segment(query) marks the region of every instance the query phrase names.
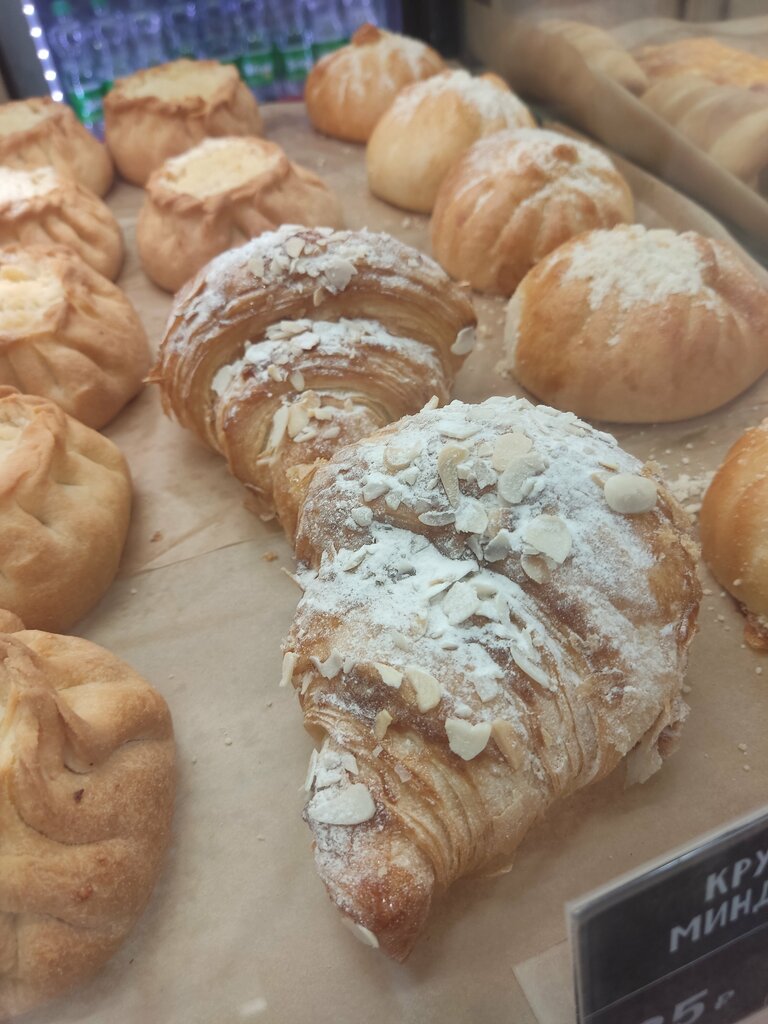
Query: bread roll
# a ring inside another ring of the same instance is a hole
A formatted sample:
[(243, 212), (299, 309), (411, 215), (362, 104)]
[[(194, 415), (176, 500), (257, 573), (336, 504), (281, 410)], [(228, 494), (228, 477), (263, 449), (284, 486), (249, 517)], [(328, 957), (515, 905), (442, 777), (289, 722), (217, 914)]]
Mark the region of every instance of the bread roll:
[(614, 38), (610, 33), (594, 25), (568, 20), (549, 19), (540, 23), (539, 27), (543, 30), (560, 36), (579, 51), (590, 68), (605, 75), (635, 94), (640, 96), (648, 86), (648, 79), (633, 57)]
[(312, 68), (305, 84), (305, 99), (308, 116), (314, 127), (326, 135), (354, 142), (366, 142), (378, 120), (404, 87), (441, 71), (444, 66), (442, 59), (432, 48), (417, 40), (383, 30), (366, 23), (353, 34), (350, 44), (323, 57)]
[(149, 277), (161, 287), (173, 292), (215, 256), (283, 223), (337, 227), (341, 225), (341, 206), (329, 187), (314, 173), (290, 161), (279, 145), (254, 137), (209, 138), (182, 155), (170, 159), (151, 175), (137, 225), (137, 244), (141, 262)]
[(115, 576), (128, 529), (131, 501), (131, 484), (127, 466), (121, 452), (111, 441), (65, 414), (57, 405), (43, 398), (24, 395), (4, 385), (0, 389), (0, 607), (17, 614), (29, 627), (65, 632), (98, 602)]
[(768, 518), (766, 512), (768, 498), (768, 418), (759, 425), (749, 430), (734, 444), (716, 473), (704, 497), (699, 520), (703, 557), (718, 582), (734, 596), (746, 618), (745, 639), (754, 648), (768, 650)]
[(633, 202), (629, 187), (607, 156), (595, 147), (555, 132), (533, 129), (498, 132), (475, 143), (446, 176), (438, 193), (431, 224), (433, 254), (452, 277), (469, 282), (478, 291), (509, 296), (532, 266), (572, 236), (585, 231), (632, 220)]
[(640, 47), (634, 54), (635, 59), (653, 84), (656, 80), (685, 73), (693, 73), (714, 83), (732, 85), (750, 89), (768, 90), (768, 60), (747, 51), (728, 46), (716, 39), (707, 37), (689, 37), (663, 44)]
[(25, 170), (51, 165), (62, 178), (79, 183), (101, 197), (107, 193), (113, 181), (113, 164), (106, 146), (96, 140), (78, 120), (72, 109), (68, 105), (45, 98), (36, 97), (0, 105), (0, 165)]
[(526, 276), (509, 304), (505, 340), (507, 365), (526, 388), (543, 401), (591, 419), (633, 423), (677, 421), (709, 412), (742, 393), (768, 369), (768, 293), (727, 244), (689, 232), (682, 234), (634, 225), (587, 233), (557, 249)]
[(63, 178), (51, 168), (45, 167), (27, 171), (0, 167), (0, 247), (15, 243), (23, 245), (63, 245), (69, 247), (85, 262), (100, 274), (112, 280), (118, 276), (123, 262), (123, 243), (121, 231), (115, 217), (103, 201), (85, 187)]
[(141, 70), (116, 82), (104, 100), (105, 135), (108, 146), (121, 175), (132, 183), (142, 185), (165, 160), (186, 151), (209, 136), (258, 135), (262, 133), (262, 121), (257, 101), (241, 79), (235, 67), (212, 61), (194, 61), (185, 59)]
[(502, 129), (533, 126), (535, 122), (531, 114), (503, 80), (492, 74), (473, 77), (464, 69), (442, 73), (403, 89), (376, 125), (368, 144), (366, 157), (369, 186), (374, 195), (404, 209), (425, 213), (431, 213), (440, 184), (452, 166), (478, 139)]
[(2, 614), (13, 634), (0, 632), (0, 818), (4, 843), (0, 880), (0, 1019), (5, 1021), (91, 978), (120, 946), (150, 897), (169, 841), (175, 786), (172, 722), (165, 702), (140, 676), (111, 653), (83, 639), (25, 630)]
[(124, 293), (78, 258), (72, 250), (63, 247), (11, 246), (0, 250), (0, 385), (12, 385), (27, 393), (49, 398), (85, 425), (98, 429), (107, 424), (140, 389), (150, 361), (148, 339), (137, 313)]
[(682, 694), (688, 647), (693, 636), (700, 592), (689, 519), (651, 470), (620, 449), (614, 439), (567, 415), (520, 400), (495, 398), (475, 407), (456, 402), (406, 418), (342, 450), (316, 471), (301, 513), (296, 548), (303, 595), (284, 650), (283, 680), (296, 686), (307, 730), (323, 742), (310, 763), (304, 816), (313, 834), (316, 866), (332, 900), (362, 940), (401, 961), (410, 953), (438, 896), (461, 876), (507, 868), (528, 829), (567, 795), (604, 777), (626, 758), (626, 781), (644, 781), (675, 745), (687, 709)]

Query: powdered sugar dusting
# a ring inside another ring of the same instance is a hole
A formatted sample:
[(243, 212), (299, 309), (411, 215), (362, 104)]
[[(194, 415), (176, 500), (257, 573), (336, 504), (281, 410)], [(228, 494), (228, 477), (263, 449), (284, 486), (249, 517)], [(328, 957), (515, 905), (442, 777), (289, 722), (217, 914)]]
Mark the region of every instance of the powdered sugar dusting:
[(465, 70), (454, 70), (435, 75), (400, 92), (387, 114), (397, 118), (409, 118), (423, 100), (448, 92), (454, 92), (474, 108), (486, 122), (498, 122), (498, 127), (515, 127), (532, 124), (532, 118), (527, 108), (513, 92), (485, 78), (473, 76)]

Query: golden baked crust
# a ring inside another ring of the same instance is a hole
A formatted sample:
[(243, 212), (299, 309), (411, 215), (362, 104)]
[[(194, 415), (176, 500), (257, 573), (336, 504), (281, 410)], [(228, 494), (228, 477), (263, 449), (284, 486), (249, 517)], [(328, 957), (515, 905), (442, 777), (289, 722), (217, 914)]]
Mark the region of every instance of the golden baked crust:
[(82, 185), (66, 180), (51, 168), (44, 167), (29, 171), (0, 167), (0, 247), (16, 243), (23, 245), (66, 245), (92, 268), (111, 280), (117, 279), (123, 261), (123, 243), (121, 231), (115, 217), (103, 201)]
[(591, 145), (554, 132), (528, 128), (496, 133), (475, 143), (446, 176), (437, 195), (431, 225), (433, 251), (436, 258), (452, 277), (469, 282), (476, 290), (510, 296), (530, 268), (564, 242), (580, 232), (633, 220), (633, 202), (630, 188), (606, 155)]
[(652, 45), (639, 48), (633, 55), (651, 81), (683, 73), (694, 73), (716, 83), (735, 85), (751, 89), (768, 90), (768, 61), (749, 52), (728, 46), (715, 39), (706, 37), (691, 37), (659, 45)]
[(383, 424), (422, 407), (433, 395), (443, 401), (448, 397), (454, 374), (473, 345), (475, 317), (471, 303), (430, 258), (384, 234), (287, 226), (219, 256), (178, 293), (151, 379), (161, 385), (164, 409), (226, 459), (231, 472), (250, 489), (263, 515), (278, 514), (287, 534), (292, 537), (299, 501), (318, 461)]
[(565, 244), (536, 266), (521, 283), (508, 308), (505, 344), (507, 366), (527, 389), (543, 401), (591, 419), (621, 422), (670, 422), (700, 415), (724, 404), (753, 384), (768, 368), (768, 291), (760, 285), (729, 245), (689, 232), (681, 234), (634, 225), (587, 233)]
[(0, 386), (0, 606), (20, 616), (29, 627), (65, 631), (95, 605), (108, 588), (118, 568), (130, 518), (131, 488), (128, 466), (118, 448), (105, 437), (76, 421), (47, 399), (19, 394), (14, 388)]
[(605, 75), (635, 94), (641, 95), (649, 85), (647, 77), (636, 61), (613, 37), (610, 33), (594, 25), (569, 20), (549, 19), (539, 24), (541, 29), (564, 38), (581, 53), (590, 68)]
[(107, 651), (83, 639), (33, 631), (0, 634), (0, 819), (4, 839), (0, 886), (0, 1018), (4, 1020), (60, 994), (93, 975), (118, 948), (141, 913), (153, 889), (169, 839), (175, 784), (173, 733), (169, 711), (162, 697), (128, 666)]
[(140, 389), (149, 367), (150, 355), (147, 337), (136, 311), (122, 291), (83, 262), (72, 250), (62, 247), (12, 245), (0, 250), (0, 385), (12, 385), (24, 393), (43, 396), (56, 402), (66, 412), (95, 430), (107, 424)]
[(30, 170), (45, 166), (52, 166), (62, 178), (79, 183), (101, 197), (108, 192), (113, 180), (113, 164), (107, 148), (90, 134), (78, 120), (72, 109), (64, 103), (57, 103), (50, 99), (35, 97), (0, 105), (0, 165), (23, 170)]
[(427, 213), (431, 212), (441, 182), (455, 162), (480, 138), (506, 128), (533, 127), (535, 123), (531, 114), (501, 78), (491, 74), (474, 77), (464, 70), (444, 72), (403, 89), (378, 122), (369, 140), (366, 157), (369, 186), (374, 195), (404, 209)]
[(341, 226), (341, 206), (330, 188), (314, 173), (290, 161), (282, 149), (274, 143), (255, 137), (231, 137), (205, 140), (195, 148), (169, 160), (151, 175), (146, 187), (146, 196), (137, 222), (137, 245), (142, 264), (149, 277), (159, 286), (174, 292), (215, 256), (283, 223), (335, 227)]
[(327, 135), (349, 141), (366, 142), (377, 122), (399, 92), (406, 86), (435, 74), (443, 69), (444, 63), (438, 53), (420, 41), (382, 30), (371, 24), (364, 24), (353, 34), (350, 44), (325, 56), (312, 68), (306, 81), (304, 97), (309, 118), (315, 128)]
[(699, 520), (703, 557), (718, 582), (734, 596), (746, 617), (745, 638), (750, 645), (758, 649), (768, 649), (768, 517), (766, 513), (768, 498), (768, 418), (759, 425), (745, 432), (732, 447), (716, 473), (704, 497)]
[(233, 66), (220, 64), (216, 61), (180, 60), (142, 70), (117, 81), (105, 98), (104, 107), (106, 141), (120, 174), (132, 183), (142, 185), (167, 158), (183, 153), (209, 136), (260, 135), (263, 127), (258, 103)]
[[(651, 470), (620, 449), (614, 439), (565, 414), (520, 400), (495, 398), (475, 407), (456, 403), (406, 418), (340, 451), (316, 473), (300, 516), (296, 545), (303, 596), (284, 649), (283, 680), (296, 686), (308, 731), (325, 742), (307, 772), (305, 817), (314, 835), (316, 867), (331, 897), (362, 939), (400, 960), (407, 956), (426, 920), (433, 898), (462, 875), (506, 868), (528, 829), (556, 800), (607, 775), (626, 757), (627, 781), (644, 781), (670, 751), (686, 711), (681, 689), (700, 596), (689, 519)], [(372, 498), (370, 481), (389, 485)]]

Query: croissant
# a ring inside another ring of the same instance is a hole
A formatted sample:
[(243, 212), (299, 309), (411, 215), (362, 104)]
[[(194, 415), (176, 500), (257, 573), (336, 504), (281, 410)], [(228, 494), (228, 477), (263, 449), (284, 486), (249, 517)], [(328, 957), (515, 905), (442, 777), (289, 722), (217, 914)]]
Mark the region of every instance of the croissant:
[(474, 342), (475, 317), (470, 300), (432, 260), (386, 234), (286, 226), (217, 257), (177, 294), (151, 379), (161, 386), (164, 409), (226, 459), (231, 472), (251, 490), (259, 510), (265, 516), (277, 514), (288, 535), (292, 536), (304, 479), (318, 459), (327, 459), (337, 448), (422, 407), (433, 396), (446, 401), (455, 373)]
[(689, 518), (649, 467), (620, 449), (614, 439), (565, 414), (521, 400), (494, 398), (474, 407), (456, 402), (409, 417), (345, 448), (315, 471), (300, 516), (295, 546), (304, 593), (284, 648), (283, 679), (297, 687), (307, 729), (325, 741), (309, 762), (305, 817), (314, 837), (316, 867), (332, 899), (361, 939), (400, 960), (408, 956), (437, 894), (463, 875), (505, 867), (528, 829), (555, 801), (611, 772), (626, 756), (628, 782), (647, 779), (673, 747), (687, 710), (680, 693), (700, 595)]
[(0, 611), (0, 828), (2, 832), (0, 891), (0, 1019), (5, 1020), (63, 992), (93, 975), (119, 947), (149, 899), (169, 840), (174, 794), (174, 743), (170, 716), (164, 700), (138, 675), (111, 653), (85, 640), (23, 629), (19, 621)]

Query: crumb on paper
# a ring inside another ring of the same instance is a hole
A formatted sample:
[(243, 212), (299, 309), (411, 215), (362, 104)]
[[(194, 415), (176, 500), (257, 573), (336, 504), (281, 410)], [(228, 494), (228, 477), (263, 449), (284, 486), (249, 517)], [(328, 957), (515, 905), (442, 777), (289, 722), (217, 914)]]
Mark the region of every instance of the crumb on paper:
[(243, 1020), (249, 1020), (265, 1012), (268, 1006), (266, 999), (262, 997), (257, 997), (243, 1004), (239, 1008), (239, 1017)]
[(742, 752), (742, 753), (746, 753), (748, 748), (746, 747), (748, 746), (744, 743), (739, 743), (738, 746), (738, 750)]
[(150, 543), (154, 543), (158, 542), (162, 540), (163, 536), (162, 532), (158, 530), (154, 532), (150, 538)]
[(224, 740), (224, 745), (227, 746), (231, 746), (233, 745), (233, 741), (231, 737), (229, 735), (225, 735)]
[(130, 590), (130, 594), (132, 595), (136, 595), (138, 592), (139, 591), (135, 588), (131, 588)]
[(277, 560), (279, 556), (276, 552), (270, 549), (265, 552), (262, 556), (262, 559), (267, 562), (273, 562)]

